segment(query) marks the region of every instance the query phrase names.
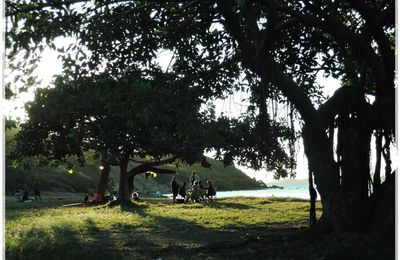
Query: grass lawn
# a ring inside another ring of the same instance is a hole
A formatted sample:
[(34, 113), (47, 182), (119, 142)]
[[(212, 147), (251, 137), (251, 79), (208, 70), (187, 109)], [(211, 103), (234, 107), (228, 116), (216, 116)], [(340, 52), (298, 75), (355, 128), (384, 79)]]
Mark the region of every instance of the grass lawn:
[[(43, 201), (28, 203), (17, 203), (13, 197), (7, 197), (5, 234), (6, 244), (6, 259), (224, 259), (285, 258), (297, 257), (289, 238), (307, 231), (309, 202), (303, 200), (275, 198), (249, 198), (243, 197), (218, 199), (210, 204), (173, 204), (170, 199), (145, 198), (133, 208), (110, 207), (106, 205), (87, 207), (62, 207), (61, 205), (80, 201), (81, 197), (61, 196), (44, 196)], [(318, 204), (318, 216), (322, 213)]]

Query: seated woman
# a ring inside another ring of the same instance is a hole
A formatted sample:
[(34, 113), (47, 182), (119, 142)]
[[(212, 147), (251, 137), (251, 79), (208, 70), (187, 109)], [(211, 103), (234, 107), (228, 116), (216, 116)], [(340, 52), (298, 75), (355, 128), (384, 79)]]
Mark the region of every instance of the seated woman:
[(205, 185), (203, 184), (202, 180), (199, 180), (199, 193), (200, 199), (204, 201), (205, 199), (206, 193), (207, 195), (207, 190)]
[(183, 183), (179, 190), (178, 194), (183, 198), (185, 198), (187, 194), (186, 191), (186, 182), (183, 182)]
[(209, 180), (207, 180), (207, 184), (206, 191), (207, 189), (206, 196), (210, 202), (211, 200), (212, 202), (212, 197), (216, 195), (216, 191), (211, 181)]
[(198, 181), (195, 181), (192, 187), (192, 191), (190, 195), (190, 198), (193, 203), (199, 202), (200, 192)]
[(200, 189), (204, 189), (205, 187), (202, 180), (200, 180), (198, 181), (199, 187)]
[(23, 202), (22, 197), (23, 197), (23, 193), (24, 193), (22, 189), (23, 188), (18, 188), (15, 193), (14, 195), (16, 196), (16, 200), (19, 202)]
[(26, 189), (23, 193), (22, 200), (24, 202), (32, 202), (32, 201), (29, 197), (28, 191)]

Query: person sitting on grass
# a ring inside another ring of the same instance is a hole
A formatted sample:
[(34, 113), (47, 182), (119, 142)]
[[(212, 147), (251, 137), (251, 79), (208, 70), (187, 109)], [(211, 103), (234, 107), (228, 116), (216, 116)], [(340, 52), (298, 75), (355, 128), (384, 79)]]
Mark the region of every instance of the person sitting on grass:
[(173, 194), (173, 202), (176, 203), (176, 197), (177, 197), (180, 186), (178, 182), (177, 183), (176, 178), (177, 177), (173, 176), (171, 182), (170, 181), (172, 196)]
[(14, 195), (16, 196), (17, 203), (18, 202), (23, 202), (22, 198), (23, 196), (24, 191), (23, 190), (19, 185)]
[(186, 182), (183, 182), (183, 183), (179, 190), (178, 194), (183, 198), (185, 198), (187, 194), (186, 191)]
[(200, 191), (198, 181), (195, 181), (192, 187), (192, 191), (190, 195), (190, 198), (193, 203), (195, 203), (199, 202), (200, 196)]
[(200, 189), (204, 189), (205, 187), (202, 180), (199, 180), (198, 183), (199, 183), (199, 187)]
[(204, 201), (205, 200), (205, 196), (207, 192), (205, 185), (204, 185), (202, 180), (200, 180), (198, 181), (199, 185), (199, 195), (200, 199)]
[(207, 189), (206, 196), (207, 197), (209, 201), (212, 201), (212, 197), (216, 195), (216, 191), (211, 181), (212, 180), (207, 180), (207, 184), (206, 191)]
[(30, 202), (31, 200), (29, 198), (28, 192), (26, 189), (23, 193), (22, 201), (25, 202)]

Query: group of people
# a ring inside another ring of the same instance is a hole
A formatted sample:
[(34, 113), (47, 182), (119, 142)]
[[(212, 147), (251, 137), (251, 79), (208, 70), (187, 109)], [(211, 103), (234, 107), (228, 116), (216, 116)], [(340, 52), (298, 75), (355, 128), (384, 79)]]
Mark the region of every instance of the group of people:
[(171, 183), (171, 189), (173, 197), (173, 202), (176, 203), (177, 201), (176, 199), (178, 195), (182, 197), (183, 201), (186, 202), (190, 201), (196, 203), (203, 201), (207, 198), (210, 202), (215, 194), (216, 196), (216, 191), (211, 181), (212, 180), (207, 180), (205, 186), (196, 171), (192, 171), (190, 178), (190, 187), (188, 190), (184, 181), (181, 186), (173, 175), (170, 185)]
[[(18, 186), (16, 192), (15, 191), (16, 200), (19, 202), (30, 202), (32, 201), (29, 197), (28, 189), (22, 189), (21, 186)], [(40, 191), (41, 184), (39, 180), (36, 177), (34, 181), (32, 184), (32, 188), (34, 192), (35, 200), (41, 200), (41, 196)]]

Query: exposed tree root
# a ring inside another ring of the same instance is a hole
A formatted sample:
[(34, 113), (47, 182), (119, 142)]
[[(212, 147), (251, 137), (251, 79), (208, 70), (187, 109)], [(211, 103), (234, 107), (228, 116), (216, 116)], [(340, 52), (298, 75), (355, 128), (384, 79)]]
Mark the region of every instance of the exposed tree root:
[(130, 200), (124, 200), (118, 199), (113, 201), (109, 203), (108, 202), (108, 207), (113, 207), (118, 206), (129, 208), (137, 207), (137, 204)]

